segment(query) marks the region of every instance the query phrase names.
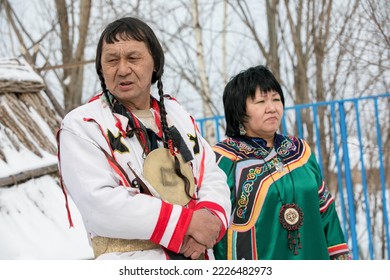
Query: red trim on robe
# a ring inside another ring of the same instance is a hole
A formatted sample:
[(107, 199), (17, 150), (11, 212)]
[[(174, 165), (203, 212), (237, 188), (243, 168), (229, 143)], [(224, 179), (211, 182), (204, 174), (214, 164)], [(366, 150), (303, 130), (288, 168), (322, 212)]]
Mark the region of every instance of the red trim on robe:
[(228, 225), (228, 220), (225, 214), (225, 212), (223, 208), (219, 205), (213, 202), (203, 201), (201, 202), (200, 202), (196, 205), (195, 210), (205, 208), (214, 213), (216, 217), (220, 219), (220, 216), (215, 212), (222, 213), (224, 217), (225, 222), (221, 221), (222, 223), (222, 225), (217, 241), (221, 240), (227, 230), (224, 225)]
[(174, 206), (163, 201), (162, 202), (162, 203), (159, 216), (158, 221), (152, 234), (150, 238), (150, 240), (158, 244), (160, 244), (161, 239), (168, 224), (173, 207)]
[(60, 164), (60, 152), (59, 137), (61, 129), (59, 129), (56, 134), (57, 145), (57, 149), (58, 165), (59, 175), (60, 185), (65, 198), (65, 207), (67, 212), (67, 216), (70, 228), (74, 226), (71, 215), (70, 210), (67, 193), (65, 187), (62, 177), (62, 174)]
[(189, 225), (191, 221), (193, 213), (193, 209), (182, 208), (182, 213), (181, 211), (180, 217), (170, 241), (167, 248), (168, 249), (177, 253), (178, 253), (182, 244), (182, 242), (187, 231)]

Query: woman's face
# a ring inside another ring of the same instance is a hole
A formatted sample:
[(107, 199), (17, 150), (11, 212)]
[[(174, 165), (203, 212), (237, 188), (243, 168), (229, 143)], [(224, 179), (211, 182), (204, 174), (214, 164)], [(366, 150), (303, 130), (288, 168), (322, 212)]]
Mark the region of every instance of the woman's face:
[(246, 135), (250, 137), (258, 137), (267, 140), (267, 143), (272, 145), (273, 143), (269, 143), (269, 141), (273, 141), (274, 134), (278, 129), (280, 125), (282, 119), (284, 108), (279, 93), (275, 91), (265, 92), (260, 91), (260, 87), (257, 87), (254, 100), (250, 96), (246, 101), (246, 113), (248, 116), (248, 121), (243, 123), (243, 124), (246, 131)]
[(150, 105), (151, 82), (154, 69), (154, 61), (147, 47), (144, 42), (135, 40), (120, 40), (112, 44), (103, 43), (102, 54), (101, 59), (102, 71), (105, 82), (108, 89), (119, 101), (129, 109), (148, 109)]

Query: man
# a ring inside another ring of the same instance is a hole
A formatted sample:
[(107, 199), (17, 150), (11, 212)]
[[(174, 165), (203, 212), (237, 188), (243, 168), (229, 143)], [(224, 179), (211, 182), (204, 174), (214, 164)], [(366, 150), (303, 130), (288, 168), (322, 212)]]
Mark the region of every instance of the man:
[[(171, 97), (163, 95), (162, 77), (164, 66), (164, 55), (160, 44), (151, 28), (138, 18), (126, 17), (110, 23), (102, 33), (97, 47), (96, 68), (102, 87), (102, 93), (92, 98), (90, 102), (68, 113), (64, 119), (58, 134), (59, 166), (62, 176), (63, 186), (78, 207), (89, 235), (96, 259), (178, 259), (183, 258), (196, 259), (200, 258), (213, 259), (212, 248), (222, 237), (226, 230), (230, 213), (229, 190), (226, 183), (226, 177), (216, 164), (214, 152), (200, 134), (192, 117)], [(151, 92), (152, 85), (157, 82), (159, 99), (155, 98)]]

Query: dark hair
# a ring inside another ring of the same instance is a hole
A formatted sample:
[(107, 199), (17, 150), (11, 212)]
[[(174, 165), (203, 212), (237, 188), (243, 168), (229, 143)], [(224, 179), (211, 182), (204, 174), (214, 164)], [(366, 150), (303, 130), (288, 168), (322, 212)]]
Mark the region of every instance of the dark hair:
[(165, 57), (161, 45), (154, 32), (147, 24), (138, 18), (130, 17), (124, 17), (108, 24), (102, 33), (99, 40), (97, 47), (95, 64), (96, 70), (100, 80), (103, 92), (107, 96), (108, 94), (102, 71), (101, 59), (103, 43), (112, 44), (121, 40), (135, 40), (144, 42), (148, 48), (154, 62), (154, 69), (151, 82), (153, 85), (157, 80), (157, 85), (160, 98), (159, 107), (160, 105), (162, 127), (165, 135), (169, 139), (168, 131), (168, 127), (166, 119), (166, 112), (164, 104), (163, 91), (163, 85), (161, 80), (164, 70)]
[(164, 64), (165, 60), (164, 53), (158, 39), (152, 29), (144, 22), (139, 19), (132, 17), (124, 17), (113, 22), (107, 25), (100, 37), (97, 47), (95, 64), (96, 70), (102, 85), (103, 92), (107, 91), (102, 72), (101, 57), (102, 53), (103, 43), (112, 44), (121, 40), (129, 40), (131, 39), (144, 42), (148, 48), (154, 62), (155, 73), (153, 71), (152, 84), (161, 79), (164, 69)]
[(154, 69), (151, 82), (153, 84), (157, 81), (158, 92), (160, 97), (160, 101), (159, 104), (161, 112), (161, 120), (164, 133), (169, 139), (168, 131), (168, 127), (166, 119), (166, 112), (164, 104), (163, 91), (163, 84), (161, 80), (164, 70), (165, 57), (162, 47), (153, 30), (144, 22), (138, 18), (130, 17), (124, 17), (108, 24), (102, 33), (99, 40), (97, 47), (95, 64), (96, 70), (100, 80), (103, 92), (107, 97), (108, 91), (104, 79), (102, 71), (101, 59), (103, 43), (112, 44), (121, 40), (135, 40), (144, 42), (148, 48), (154, 62)]
[(248, 97), (255, 98), (256, 90), (258, 86), (262, 92), (277, 91), (279, 94), (284, 107), (284, 96), (280, 84), (270, 70), (264, 66), (260, 65), (258, 66), (249, 68), (232, 77), (231, 79), (224, 88), (223, 97), (224, 110), (226, 123), (226, 135), (231, 137), (240, 135), (239, 128), (239, 124), (245, 122), (248, 117), (246, 113), (246, 101)]
[[(160, 99), (159, 105), (160, 111), (162, 128), (164, 136), (164, 146), (167, 147), (171, 142), (173, 146), (169, 149), (174, 149), (174, 144), (171, 137), (166, 117), (167, 113), (165, 108), (164, 101), (163, 84), (161, 79), (164, 71), (164, 67), (165, 59), (163, 50), (160, 43), (152, 29), (147, 24), (141, 20), (133, 17), (124, 17), (113, 22), (107, 25), (100, 37), (97, 47), (95, 64), (96, 70), (100, 80), (103, 92), (108, 97), (108, 91), (104, 79), (102, 71), (101, 59), (103, 43), (112, 44), (121, 40), (137, 40), (145, 43), (149, 50), (154, 62), (154, 69), (151, 81), (152, 85), (157, 82), (157, 86)], [(193, 198), (189, 191), (189, 180), (181, 172), (180, 163), (177, 157), (175, 155), (175, 173), (184, 181), (186, 194), (192, 199)]]

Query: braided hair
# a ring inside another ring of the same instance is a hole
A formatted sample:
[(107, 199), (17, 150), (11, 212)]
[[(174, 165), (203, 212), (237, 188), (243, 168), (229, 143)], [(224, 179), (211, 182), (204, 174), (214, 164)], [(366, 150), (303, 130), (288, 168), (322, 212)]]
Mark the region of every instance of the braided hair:
[(151, 82), (153, 84), (158, 82), (158, 90), (160, 98), (159, 106), (160, 106), (162, 125), (165, 138), (169, 136), (167, 133), (168, 129), (166, 118), (166, 112), (163, 100), (163, 88), (161, 79), (164, 71), (165, 56), (161, 46), (153, 30), (144, 22), (137, 18), (131, 17), (124, 17), (113, 22), (107, 25), (101, 35), (97, 46), (95, 67), (100, 81), (103, 93), (108, 99), (108, 90), (103, 77), (101, 60), (102, 54), (103, 43), (112, 44), (121, 40), (135, 40), (144, 42), (149, 50), (154, 62), (154, 69)]
[(178, 176), (183, 179), (185, 185), (185, 189), (188, 196), (192, 197), (189, 192), (189, 180), (182, 174), (179, 161), (173, 152), (176, 148), (171, 138), (167, 121), (167, 114), (164, 103), (164, 96), (162, 78), (164, 70), (165, 56), (160, 43), (152, 29), (144, 22), (138, 18), (130, 17), (125, 17), (108, 24), (102, 33), (98, 42), (95, 63), (96, 71), (100, 81), (103, 93), (109, 100), (109, 93), (103, 77), (101, 60), (103, 45), (103, 43), (112, 44), (121, 40), (137, 40), (145, 43), (153, 59), (154, 65), (154, 69), (151, 80), (151, 84), (157, 83), (159, 98), (159, 104), (164, 145), (165, 148), (169, 148), (175, 159), (175, 171)]

